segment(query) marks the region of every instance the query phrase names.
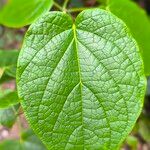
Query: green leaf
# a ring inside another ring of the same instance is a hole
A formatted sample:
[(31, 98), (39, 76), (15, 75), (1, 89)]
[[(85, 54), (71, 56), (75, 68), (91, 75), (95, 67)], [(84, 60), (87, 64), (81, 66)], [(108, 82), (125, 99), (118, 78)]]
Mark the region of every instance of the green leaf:
[(2, 68), (0, 68), (0, 78), (1, 78), (4, 72), (4, 69)]
[(138, 139), (136, 137), (129, 135), (126, 140), (127, 144), (133, 149), (131, 150), (137, 150), (138, 148)]
[(150, 133), (149, 135), (150, 131), (150, 122), (149, 118), (144, 117), (140, 119), (138, 123), (139, 123), (139, 132), (142, 137), (145, 141), (150, 142)]
[(7, 140), (3, 142), (0, 143), (0, 149), (3, 150), (46, 150), (46, 149), (39, 139), (36, 137), (34, 133), (30, 130), (29, 130), (24, 133), (23, 134), (21, 140), (22, 141), (16, 140)]
[(142, 109), (145, 90), (146, 81), (142, 62), (136, 42), (131, 36), (127, 28), (123, 22), (111, 13), (100, 9), (86, 10), (79, 14), (74, 23), (69, 15), (59, 12), (52, 12), (46, 14), (32, 25), (27, 32), (23, 46), (19, 58), (17, 70), (17, 80), (19, 96), (26, 115), (30, 125), (49, 149), (85, 149), (116, 150), (132, 129)]
[(2, 125), (6, 127), (11, 128), (16, 121), (17, 115), (16, 113), (18, 109), (18, 108), (17, 104), (16, 106), (13, 106), (6, 109), (0, 109), (0, 125)]
[(14, 28), (22, 27), (26, 25), (30, 24), (41, 15), (46, 12), (48, 12), (50, 8), (51, 8), (53, 3), (52, 0), (9, 0), (4, 6), (1, 10), (0, 13), (0, 23), (6, 26), (11, 27), (16, 27)]
[(45, 147), (39, 139), (34, 133), (31, 129), (28, 130), (22, 133), (21, 138), (21, 139), (26, 142), (22, 143), (24, 148), (24, 149), (29, 150), (27, 149), (36, 150), (46, 150), (46, 148)]
[(4, 74), (8, 75), (8, 76), (13, 78), (14, 80), (16, 77), (16, 66), (15, 66), (11, 65), (13, 66), (7, 67), (5, 68), (3, 76), (4, 75), (6, 75)]
[(8, 51), (4, 50), (0, 50), (0, 68), (3, 68), (12, 66), (16, 66), (19, 53), (19, 51), (15, 50), (6, 50)]
[(18, 140), (7, 140), (0, 143), (0, 149), (3, 150), (21, 150), (20, 143)]
[(0, 90), (0, 110), (2, 108), (6, 108), (14, 105), (18, 103), (19, 103), (18, 94), (17, 96), (17, 91), (7, 90), (4, 91)]
[(16, 77), (16, 71), (17, 61), (19, 53), (19, 51), (15, 50), (3, 51), (5, 50), (0, 50), (0, 84), (8, 80), (13, 79)]
[(2, 84), (6, 82), (8, 82), (15, 79), (13, 78), (15, 77), (9, 76), (5, 71), (2, 75), (2, 77), (0, 79), (0, 84)]
[(124, 21), (130, 30), (133, 36), (136, 40), (137, 41), (143, 57), (145, 69), (145, 73), (146, 75), (150, 75), (150, 37), (150, 22), (148, 16), (147, 16), (145, 11), (136, 4), (133, 2), (129, 0), (120, 0), (122, 1), (116, 0), (109, 0), (107, 6), (107, 10), (112, 12), (113, 13), (117, 16)]

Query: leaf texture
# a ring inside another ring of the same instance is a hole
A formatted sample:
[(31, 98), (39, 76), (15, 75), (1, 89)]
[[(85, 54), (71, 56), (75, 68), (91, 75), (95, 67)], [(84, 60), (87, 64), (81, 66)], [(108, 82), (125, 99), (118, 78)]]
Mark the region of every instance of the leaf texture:
[(131, 130), (141, 111), (143, 103), (143, 99), (145, 91), (145, 79), (143, 66), (137, 45), (135, 41), (129, 33), (127, 28), (123, 22), (109, 12), (99, 9), (92, 9), (84, 11), (78, 15), (74, 23), (69, 15), (59, 12), (52, 12), (46, 14), (31, 26), (27, 33), (19, 58), (17, 72), (17, 79), (19, 96), (26, 115), (31, 125), (34, 130), (49, 149), (57, 150), (60, 149), (68, 150), (72, 149), (93, 150), (99, 149), (104, 150), (116, 150)]
[(144, 65), (145, 73), (148, 77), (150, 74), (150, 62), (149, 64), (150, 56), (150, 21), (145, 11), (136, 4), (130, 0), (124, 0), (120, 1), (116, 0), (109, 0), (107, 6), (107, 10), (111, 11), (111, 12), (124, 21), (130, 30), (130, 31), (137, 42), (139, 46), (144, 62)]

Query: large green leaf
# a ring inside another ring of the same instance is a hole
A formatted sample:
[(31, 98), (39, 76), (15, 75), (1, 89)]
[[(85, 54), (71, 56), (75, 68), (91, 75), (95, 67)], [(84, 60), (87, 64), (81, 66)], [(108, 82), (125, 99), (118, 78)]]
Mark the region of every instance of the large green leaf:
[(129, 0), (108, 0), (106, 6), (108, 11), (110, 11), (123, 20), (126, 24), (130, 30), (133, 36), (136, 40), (137, 41), (142, 54), (144, 60), (145, 72), (146, 75), (150, 75), (150, 21), (145, 11), (136, 4), (133, 2)]
[(42, 14), (46, 12), (51, 8), (52, 4), (52, 0), (9, 0), (3, 7), (0, 12), (0, 23), (6, 26), (11, 27), (22, 27), (26, 25), (30, 24)]
[(59, 12), (52, 12), (46, 14), (32, 25), (26, 35), (24, 44), (19, 57), (17, 74), (18, 90), (22, 105), (28, 120), (31, 126), (49, 149), (57, 150), (60, 149), (84, 149), (116, 150), (131, 130), (133, 127), (142, 109), (143, 103), (143, 99), (145, 92), (145, 80), (143, 65), (136, 42), (131, 36), (127, 28), (124, 23), (112, 14), (106, 11), (99, 9), (86, 10), (79, 14), (74, 23), (69, 15)]

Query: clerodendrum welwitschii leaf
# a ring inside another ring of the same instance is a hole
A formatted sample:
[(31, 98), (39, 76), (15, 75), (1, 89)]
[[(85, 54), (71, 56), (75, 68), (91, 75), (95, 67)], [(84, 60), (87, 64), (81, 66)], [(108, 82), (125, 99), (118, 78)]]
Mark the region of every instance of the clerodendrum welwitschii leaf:
[(145, 79), (143, 66), (138, 47), (135, 41), (131, 36), (127, 28), (123, 22), (109, 12), (99, 9), (93, 9), (84, 11), (78, 15), (74, 23), (69, 15), (59, 12), (54, 12), (48, 13), (32, 25), (28, 31), (19, 57), (17, 74), (18, 90), (20, 99), (26, 115), (29, 121), (31, 126), (48, 148), (54, 150), (63, 149), (67, 150), (72, 149), (92, 149), (90, 150), (98, 149), (103, 150), (107, 149), (116, 150), (132, 129), (142, 109), (145, 90)]

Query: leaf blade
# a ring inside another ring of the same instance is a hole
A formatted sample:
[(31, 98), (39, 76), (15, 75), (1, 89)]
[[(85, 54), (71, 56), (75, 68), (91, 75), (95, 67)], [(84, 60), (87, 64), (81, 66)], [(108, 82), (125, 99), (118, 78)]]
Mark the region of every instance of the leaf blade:
[[(143, 67), (138, 48), (135, 42), (123, 22), (108, 12), (98, 9), (83, 11), (76, 19), (73, 25), (71, 18), (67, 14), (56, 12), (49, 14), (31, 26), (26, 36), (26, 40), (19, 57), (17, 77), (19, 96), (22, 100), (22, 105), (29, 121), (32, 127), (49, 149), (58, 149), (63, 147), (63, 149), (110, 149), (108, 148), (116, 149), (131, 130), (142, 109), (144, 92), (145, 92), (145, 77), (143, 71)], [(43, 39), (42, 44), (37, 44), (38, 39), (42, 40), (41, 32), (45, 35), (45, 39)], [(49, 23), (44, 29), (40, 26), (45, 22)], [(32, 50), (29, 55), (30, 40), (32, 43)], [(31, 90), (26, 90), (27, 86)], [(132, 104), (132, 109), (128, 108)], [(124, 43), (120, 44), (122, 40)], [(133, 55), (135, 58), (131, 59)], [(36, 103), (34, 100), (36, 96)]]

